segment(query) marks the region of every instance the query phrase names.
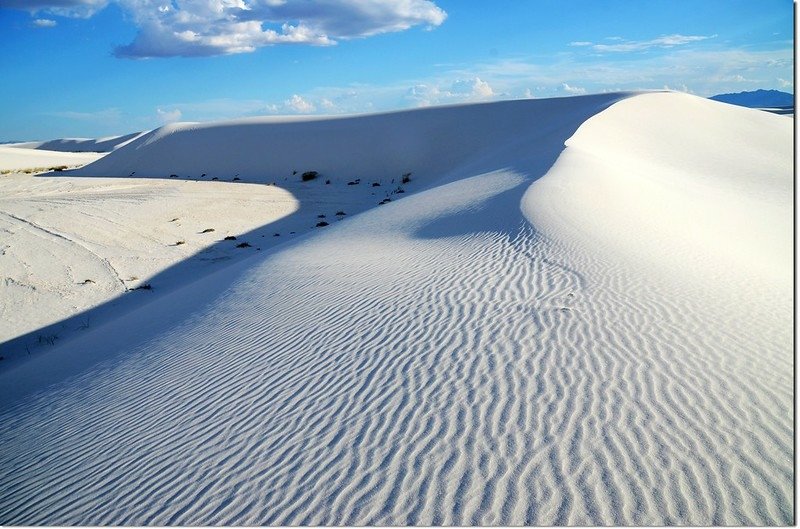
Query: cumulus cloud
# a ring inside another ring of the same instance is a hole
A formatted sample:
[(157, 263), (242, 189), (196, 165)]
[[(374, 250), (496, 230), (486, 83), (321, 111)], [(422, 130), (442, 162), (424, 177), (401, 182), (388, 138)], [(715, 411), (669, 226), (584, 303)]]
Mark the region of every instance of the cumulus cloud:
[(297, 113), (310, 113), (315, 111), (316, 109), (315, 105), (310, 102), (299, 95), (295, 94), (292, 97), (284, 102), (284, 107), (288, 110)]
[(156, 111), (159, 122), (166, 124), (176, 122), (180, 120), (182, 116), (182, 113), (180, 109), (165, 110), (160, 108), (159, 107)]
[(414, 26), (434, 27), (443, 23), (447, 15), (432, 0), (260, 0), (0, 0), (0, 7), (22, 9), (34, 14), (40, 12), (63, 16), (89, 17), (112, 1), (126, 11), (139, 30), (133, 42), (115, 49), (116, 56), (134, 58), (180, 56), (207, 56), (251, 52), (261, 47), (280, 44), (333, 45), (342, 40), (406, 30)]
[(714, 38), (716, 35), (705, 36), (699, 35), (689, 35), (674, 34), (670, 35), (664, 35), (650, 40), (632, 41), (626, 40), (619, 37), (614, 37), (606, 40), (613, 40), (614, 44), (603, 44), (584, 41), (574, 41), (569, 44), (574, 47), (588, 47), (594, 51), (599, 53), (612, 52), (632, 52), (643, 51), (655, 48), (665, 49)]
[(407, 91), (406, 98), (415, 102), (417, 106), (427, 106), (441, 104), (487, 100), (493, 98), (497, 95), (488, 82), (484, 81), (478, 77), (468, 79), (459, 79), (452, 82), (449, 86), (443, 87), (438, 84), (418, 84), (412, 87)]
[(574, 95), (579, 95), (586, 94), (586, 89), (581, 87), (571, 86), (566, 83), (562, 83), (561, 88), (564, 92)]
[(789, 88), (793, 86), (793, 82), (780, 78), (775, 79), (778, 81), (780, 87), (783, 88)]
[(34, 19), (32, 22), (33, 26), (39, 28), (47, 28), (54, 27), (58, 24), (55, 20), (47, 19)]

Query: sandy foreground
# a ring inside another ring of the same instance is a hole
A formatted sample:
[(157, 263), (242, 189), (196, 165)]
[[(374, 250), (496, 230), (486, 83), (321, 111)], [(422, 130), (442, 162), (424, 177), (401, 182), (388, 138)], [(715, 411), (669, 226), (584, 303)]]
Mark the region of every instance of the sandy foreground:
[[(793, 524), (792, 120), (677, 93), (619, 94), (457, 106), (357, 117), (304, 120), (254, 119), (212, 124), (178, 124), (138, 136), (86, 167), (60, 176), (0, 176), (0, 227), (7, 234), (4, 253), (6, 341), (0, 349), (0, 524), (552, 525), (784, 525)], [(153, 289), (125, 292), (130, 274)], [(319, 170), (319, 178), (302, 183), (301, 172)]]

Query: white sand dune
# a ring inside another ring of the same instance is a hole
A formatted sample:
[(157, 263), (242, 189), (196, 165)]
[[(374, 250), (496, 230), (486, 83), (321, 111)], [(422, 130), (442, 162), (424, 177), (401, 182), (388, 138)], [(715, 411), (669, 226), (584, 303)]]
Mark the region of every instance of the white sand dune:
[(63, 138), (45, 141), (26, 142), (10, 144), (8, 146), (18, 148), (76, 153), (81, 152), (107, 153), (123, 146), (142, 135), (146, 132), (138, 132), (124, 135), (99, 138)]
[(363, 213), (251, 256), (51, 347), (0, 371), (0, 524), (461, 524), (771, 525), (793, 523), (792, 188), (792, 123), (781, 117), (675, 93), (597, 96), (442, 108), (374, 116), (287, 123), (239, 122), (216, 125), (179, 125), (143, 136), (86, 168), (87, 175), (236, 175), (255, 182), (313, 168), (340, 180), (327, 186), (316, 181), (294, 189), (302, 210), (304, 189), (346, 188), (347, 178), (387, 179), (412, 170), (418, 187), (401, 199), (371, 209), (375, 196), (363, 195)]
[[(5, 362), (13, 362), (56, 339), (62, 340), (72, 331), (101, 322), (105, 316), (98, 314), (85, 314), (78, 323), (67, 321), (46, 332), (41, 329), (121, 296), (111, 306), (103, 309), (111, 318), (116, 317), (120, 306), (150, 301), (172, 288), (250, 255), (262, 245), (268, 247), (274, 244), (272, 231), (252, 236), (253, 247), (245, 250), (236, 248), (237, 242), (219, 244), (223, 237), (240, 235), (285, 218), (298, 210), (298, 202), (288, 191), (276, 187), (226, 183), (125, 178), (121, 179), (65, 177), (60, 176), (35, 177), (19, 174), (0, 178), (0, 229), (4, 234), (0, 256), (0, 296), (4, 301), (0, 308), (0, 342), (33, 333), (15, 352), (4, 347)], [(152, 277), (169, 269), (182, 262), (180, 273), (171, 281), (159, 281), (151, 292), (132, 291), (151, 284)]]
[(0, 171), (4, 172), (13, 171), (29, 171), (44, 172), (56, 167), (72, 167), (81, 166), (96, 161), (105, 155), (101, 153), (75, 152), (64, 152), (41, 150), (37, 150), (1, 145), (0, 150)]

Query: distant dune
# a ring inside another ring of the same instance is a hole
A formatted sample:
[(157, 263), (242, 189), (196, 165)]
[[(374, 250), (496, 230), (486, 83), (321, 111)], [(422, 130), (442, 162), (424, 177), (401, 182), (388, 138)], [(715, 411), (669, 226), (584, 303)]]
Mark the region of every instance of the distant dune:
[[(794, 523), (793, 322), (793, 122), (783, 117), (678, 93), (628, 93), (431, 108), (365, 116), (294, 120), (263, 118), (204, 124), (175, 124), (144, 134), (67, 177), (163, 178), (186, 191), (209, 185), (272, 188), (296, 201), (264, 228), (282, 235), (227, 265), (201, 267), (179, 262), (149, 278), (153, 297), (125, 305), (107, 304), (0, 344), (8, 359), (0, 367), (0, 525), (789, 525)], [(159, 201), (160, 219), (187, 196)], [(24, 210), (3, 229), (16, 230), (34, 213)], [(56, 234), (64, 227), (55, 215), (40, 226)], [(235, 241), (260, 241), (265, 232), (255, 229)], [(84, 194), (99, 216), (105, 199)], [(209, 248), (221, 255), (233, 251), (221, 240)], [(81, 227), (107, 221), (69, 217)], [(156, 224), (142, 220), (140, 232), (147, 236)], [(10, 310), (30, 310), (22, 297)], [(317, 178), (302, 182), (305, 171), (318, 171)]]
[(15, 143), (8, 146), (12, 147), (62, 152), (110, 152), (126, 144), (144, 133), (139, 132), (118, 136), (114, 136), (95, 139), (83, 138), (65, 138), (47, 141)]

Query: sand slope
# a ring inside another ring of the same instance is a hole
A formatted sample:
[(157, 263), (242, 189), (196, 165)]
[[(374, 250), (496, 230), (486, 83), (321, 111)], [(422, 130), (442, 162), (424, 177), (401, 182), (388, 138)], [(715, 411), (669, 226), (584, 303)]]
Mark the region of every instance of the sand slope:
[[(433, 125), (435, 116), (449, 116), (452, 131), (448, 164), (426, 149), (403, 154), (427, 180), (425, 189), (226, 268), (0, 374), (0, 522), (38, 524), (618, 524), (790, 524), (793, 520), (791, 291), (787, 282), (791, 213), (791, 131), (782, 118), (677, 94), (646, 94), (619, 101), (616, 96), (459, 107), (391, 117)], [(726, 235), (716, 223), (737, 215), (752, 219), (744, 239)], [(160, 137), (138, 151), (142, 167), (157, 175)], [(120, 149), (97, 164), (130, 172), (136, 157)], [(337, 174), (336, 158), (325, 153), (325, 142), (307, 154), (324, 170)], [(506, 137), (492, 116), (520, 123)], [(191, 144), (192, 133), (180, 127), (183, 140), (169, 149)], [(348, 120), (290, 125), (326, 128)], [(753, 259), (742, 248), (747, 245), (768, 255)], [(696, 114), (703, 115), (704, 129), (692, 134)], [(420, 133), (419, 146), (441, 145)], [(386, 157), (392, 172), (404, 164)]]

